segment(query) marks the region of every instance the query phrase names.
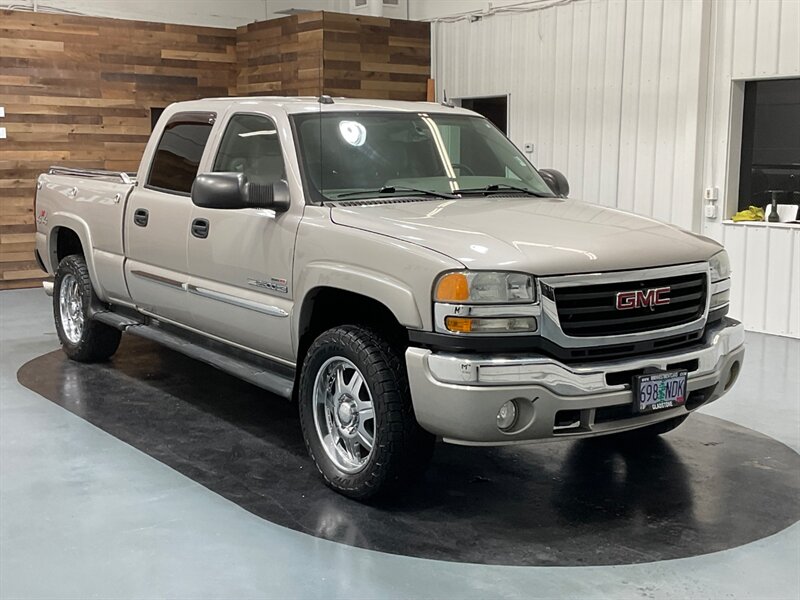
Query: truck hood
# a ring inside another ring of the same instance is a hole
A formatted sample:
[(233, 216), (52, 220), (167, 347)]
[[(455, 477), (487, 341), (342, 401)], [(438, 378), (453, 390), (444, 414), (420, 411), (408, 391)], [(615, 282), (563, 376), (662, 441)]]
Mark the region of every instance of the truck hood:
[(331, 209), (331, 217), (334, 223), (376, 233), (419, 245), (451, 257), (471, 269), (495, 269), (524, 271), (537, 275), (569, 274), (654, 267), (707, 260), (722, 248), (713, 241), (652, 219), (614, 209), (577, 201), (552, 198), (511, 198), (489, 197), (452, 200), (418, 201), (400, 200), (357, 203), (336, 206)]

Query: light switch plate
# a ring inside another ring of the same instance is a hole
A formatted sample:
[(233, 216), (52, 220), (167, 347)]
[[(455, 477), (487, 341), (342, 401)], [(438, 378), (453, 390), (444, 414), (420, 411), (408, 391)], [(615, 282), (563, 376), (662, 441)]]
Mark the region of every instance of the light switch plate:
[(718, 187), (707, 187), (704, 191), (704, 199), (708, 201), (713, 201), (718, 200), (719, 196), (719, 191)]
[(0, 127), (0, 139), (6, 139), (6, 128), (4, 127)]
[(5, 117), (5, 110), (4, 106), (0, 106), (0, 118)]

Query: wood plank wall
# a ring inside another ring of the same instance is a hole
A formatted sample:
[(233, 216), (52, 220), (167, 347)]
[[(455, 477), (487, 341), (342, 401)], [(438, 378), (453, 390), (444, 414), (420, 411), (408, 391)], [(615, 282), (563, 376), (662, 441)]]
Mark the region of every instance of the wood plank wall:
[(430, 23), (325, 12), (323, 17), (324, 37), (323, 89), (326, 94), (337, 96), (417, 101), (425, 101), (427, 94), (427, 81), (430, 76)]
[(326, 12), (314, 12), (247, 25), (238, 29), (238, 92), (242, 95), (316, 95), (323, 93), (335, 96), (405, 100), (426, 100), (427, 82), (430, 75), (430, 23)]
[(428, 23), (320, 12), (303, 14), (248, 25), (237, 30), (0, 10), (0, 104), (7, 112), (0, 125), (6, 128), (8, 139), (0, 141), (0, 289), (37, 286), (44, 275), (33, 261), (35, 178), (53, 164), (135, 171), (151, 128), (150, 109), (181, 100), (227, 95), (319, 95), (425, 100), (430, 67), (430, 36)]
[(6, 116), (0, 122), (7, 131), (7, 140), (0, 140), (0, 289), (36, 286), (43, 275), (33, 260), (33, 200), (36, 176), (53, 164), (121, 170), (135, 170), (151, 129), (150, 107), (166, 107), (170, 102), (209, 96), (225, 96), (235, 93), (236, 35), (235, 30), (2, 10), (0, 14), (0, 105), (5, 107)]
[(321, 93), (322, 76), (323, 12), (312, 12), (249, 24), (237, 29), (238, 72), (237, 76), (238, 94), (243, 95), (287, 95), (316, 96)]

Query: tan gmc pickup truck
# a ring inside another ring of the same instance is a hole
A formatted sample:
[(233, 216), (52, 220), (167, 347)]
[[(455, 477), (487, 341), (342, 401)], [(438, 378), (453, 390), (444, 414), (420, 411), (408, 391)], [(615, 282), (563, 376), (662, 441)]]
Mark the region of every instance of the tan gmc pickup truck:
[(614, 434), (623, 437), (657, 435), (677, 427), (692, 411), (721, 397), (736, 381), (744, 354), (742, 325), (726, 316), (730, 288), (728, 255), (716, 242), (654, 220), (568, 198), (567, 180), (557, 171), (538, 170), (487, 120), (469, 111), (437, 104), (322, 98), (222, 98), (172, 104), (161, 116), (136, 174), (55, 167), (39, 177), (35, 207), (37, 260), (55, 279), (44, 287), (52, 296), (57, 331), (65, 353), (75, 361), (105, 361), (117, 351), (122, 331), (152, 339), (296, 402), (308, 451), (330, 487), (361, 500), (395, 488), (424, 471), (436, 437), (455, 444), (497, 445)]

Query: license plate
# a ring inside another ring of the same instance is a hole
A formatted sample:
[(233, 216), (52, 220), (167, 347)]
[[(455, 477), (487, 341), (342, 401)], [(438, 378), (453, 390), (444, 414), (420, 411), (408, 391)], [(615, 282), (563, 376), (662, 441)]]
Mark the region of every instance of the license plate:
[(686, 399), (687, 377), (687, 370), (670, 372), (661, 372), (635, 376), (633, 382), (634, 400), (633, 407), (635, 412), (644, 413), (671, 408), (683, 405)]

